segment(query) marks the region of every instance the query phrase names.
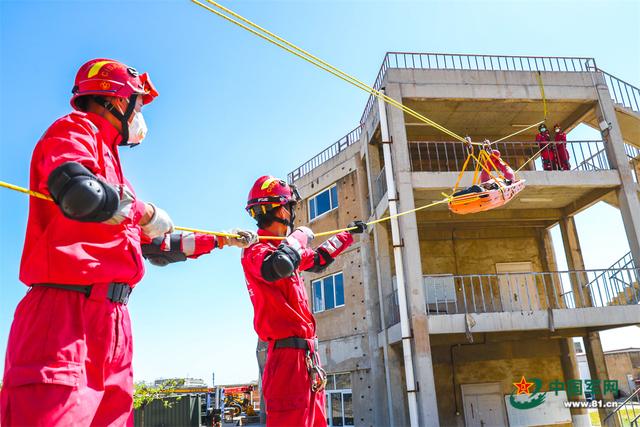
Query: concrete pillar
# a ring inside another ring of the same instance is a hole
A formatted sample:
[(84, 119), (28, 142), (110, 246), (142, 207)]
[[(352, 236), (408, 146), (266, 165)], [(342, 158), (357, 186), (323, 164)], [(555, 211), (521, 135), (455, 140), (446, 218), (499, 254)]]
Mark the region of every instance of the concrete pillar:
[[(561, 339), (561, 362), (565, 383), (569, 380), (578, 379), (580, 378), (580, 374), (573, 341), (572, 338)], [(587, 408), (570, 408), (573, 426), (582, 427), (590, 427), (591, 423), (589, 417)], [(585, 401), (584, 396), (583, 395), (577, 396), (568, 394), (568, 399), (572, 401)]]
[[(558, 270), (557, 263), (554, 251), (550, 229), (539, 229), (537, 238), (542, 267), (545, 272), (554, 272)], [(553, 274), (553, 276), (545, 276), (544, 284), (546, 287), (546, 295), (548, 296), (550, 308), (555, 309), (562, 308), (566, 308), (565, 302), (562, 296), (563, 292), (561, 279), (559, 274)]]
[[(388, 353), (390, 369), (390, 385), (391, 391), (394, 397), (401, 397), (392, 400), (393, 423), (397, 426), (409, 426), (409, 413), (405, 391), (406, 387), (403, 363), (404, 359), (401, 345), (396, 344), (388, 347)], [(382, 425), (387, 425), (383, 423)]]
[[(590, 373), (591, 375), (591, 380), (596, 379), (600, 381), (600, 389), (602, 390), (603, 381), (609, 379), (609, 377), (604, 355), (598, 331), (590, 331), (584, 339), (585, 350)], [(604, 419), (613, 409), (602, 408), (598, 409), (601, 424)], [(614, 396), (610, 392), (602, 395), (602, 399), (606, 401), (614, 401)], [(619, 422), (615, 416), (608, 420), (608, 426), (619, 426)]]
[(588, 282), (587, 274), (583, 271), (585, 267), (576, 226), (574, 218), (565, 216), (560, 221), (560, 226), (568, 269), (575, 272), (570, 274), (570, 279), (576, 308), (593, 306), (593, 303), (590, 288), (583, 288)]
[[(390, 419), (390, 410), (391, 400), (390, 389), (388, 385), (389, 373), (387, 365), (386, 342), (381, 348), (378, 344), (378, 328), (380, 324), (379, 299), (379, 291), (380, 281), (378, 276), (376, 239), (366, 232), (361, 239), (361, 268), (364, 292), (364, 298), (366, 305), (366, 315), (368, 343), (368, 354), (370, 370), (367, 374), (369, 404), (373, 411), (372, 415), (373, 425), (381, 425), (388, 424)], [(358, 167), (357, 173), (359, 188), (359, 194), (371, 194), (371, 180), (366, 178), (370, 173), (370, 167), (366, 153), (363, 167)], [(366, 212), (371, 209), (370, 198), (361, 197), (361, 211)], [(378, 227), (373, 228), (374, 235)]]
[[(421, 258), (416, 213), (410, 213), (399, 218), (399, 226), (402, 239), (402, 248), (407, 294), (408, 309), (412, 331), (413, 356), (419, 412), (420, 426), (439, 426), (435, 385), (432, 362), (425, 294), (421, 265)], [(403, 112), (397, 108), (386, 105), (390, 135), (393, 141), (391, 145), (396, 186), (397, 186), (399, 211), (404, 212), (415, 208), (410, 163), (410, 157)], [(400, 86), (396, 84), (389, 84), (386, 88), (387, 95), (401, 102), (402, 98)]]
[(596, 89), (599, 101), (596, 110), (598, 121), (609, 123), (610, 127), (602, 133), (607, 143), (607, 154), (610, 162), (618, 171), (621, 181), (621, 185), (617, 192), (619, 206), (630, 249), (636, 266), (640, 267), (640, 201), (638, 197), (637, 186), (634, 181), (630, 164), (624, 149), (624, 140), (615, 112), (613, 101), (602, 76), (596, 75)]

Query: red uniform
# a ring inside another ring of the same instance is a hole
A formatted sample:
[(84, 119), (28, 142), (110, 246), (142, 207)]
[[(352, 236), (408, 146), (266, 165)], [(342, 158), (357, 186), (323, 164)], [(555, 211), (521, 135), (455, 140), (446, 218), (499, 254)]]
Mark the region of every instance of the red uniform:
[[(267, 359), (263, 375), (263, 390), (267, 413), (267, 426), (307, 427), (326, 426), (325, 398), (324, 391), (312, 392), (310, 385), (311, 380), (305, 361), (305, 350), (295, 348), (274, 348), (275, 342), (284, 338), (295, 337), (306, 339), (312, 352), (317, 350), (315, 346), (315, 320), (311, 312), (303, 280), (298, 271), (310, 270), (318, 261), (317, 251), (308, 247), (305, 241), (297, 241), (293, 234), (284, 242), (300, 249), (301, 260), (298, 270), (291, 276), (271, 282), (265, 280), (262, 274), (262, 265), (265, 258), (276, 250), (279, 241), (267, 240), (254, 244), (243, 251), (242, 262), (250, 297), (254, 307), (254, 327), (260, 339), (269, 343)], [(322, 244), (321, 248), (334, 258), (348, 248), (353, 242), (353, 236), (348, 232), (343, 232), (334, 236)], [(259, 229), (258, 234), (262, 236), (269, 234), (265, 231)]]
[(557, 153), (557, 157), (558, 169), (566, 170), (570, 170), (571, 168), (569, 160), (570, 158), (566, 145), (566, 133), (562, 131), (555, 133), (554, 138)]
[[(498, 169), (504, 178), (511, 181), (515, 181), (515, 175), (513, 170), (501, 159), (500, 154), (497, 150), (493, 150), (490, 156), (491, 163), (489, 163), (486, 165), (490, 170), (494, 168), (492, 166)], [(492, 175), (497, 178), (496, 173), (492, 170), (490, 175), (487, 171), (483, 169), (480, 176), (480, 182), (486, 182), (492, 179), (491, 174)]]
[[(79, 292), (45, 287), (33, 287), (18, 305), (8, 340), (3, 385), (0, 396), (0, 413), (2, 426), (24, 425), (35, 426), (68, 425), (124, 425), (132, 422), (133, 377), (131, 368), (132, 342), (130, 319), (126, 305), (106, 299), (110, 283), (117, 282), (134, 287), (144, 274), (139, 222), (144, 214), (145, 204), (136, 199), (119, 224), (74, 221), (65, 217), (56, 203), (30, 197), (30, 209), (19, 279), (28, 286), (36, 284), (92, 285), (90, 298)], [(49, 195), (47, 180), (51, 172), (63, 163), (71, 161), (80, 163), (101, 179), (119, 189), (126, 188), (135, 197), (131, 186), (123, 175), (117, 148), (122, 136), (107, 120), (96, 114), (73, 112), (55, 122), (40, 139), (33, 153), (30, 176), (30, 189)], [(199, 236), (200, 246), (213, 247), (205, 237)]]
[(557, 154), (553, 143), (549, 143), (551, 140), (548, 130), (543, 133), (538, 133), (536, 136), (536, 142), (538, 142), (540, 150), (542, 149), (541, 156), (544, 170), (557, 170), (558, 166), (556, 158), (557, 158)]

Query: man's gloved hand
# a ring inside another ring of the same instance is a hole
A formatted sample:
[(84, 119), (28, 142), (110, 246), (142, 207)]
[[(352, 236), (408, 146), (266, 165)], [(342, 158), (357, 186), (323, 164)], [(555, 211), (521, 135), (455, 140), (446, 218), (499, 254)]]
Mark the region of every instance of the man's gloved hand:
[(349, 230), (349, 233), (354, 234), (360, 234), (364, 233), (367, 229), (367, 224), (361, 220), (357, 220), (352, 222), (347, 225), (347, 228), (356, 228), (352, 230)]
[(167, 233), (170, 233), (174, 231), (174, 226), (172, 221), (168, 214), (163, 210), (150, 203), (147, 204), (153, 207), (154, 213), (149, 222), (141, 226), (143, 233), (148, 237), (152, 239), (163, 236)]
[(230, 232), (230, 234), (236, 234), (240, 236), (236, 238), (232, 237), (223, 237), (225, 240), (225, 244), (232, 246), (243, 248), (249, 247), (258, 241), (258, 235), (251, 231), (243, 230), (239, 229), (235, 229)]
[(302, 249), (308, 247), (310, 243), (315, 237), (314, 233), (311, 229), (307, 227), (302, 226), (295, 229), (285, 240), (286, 243), (300, 253)]

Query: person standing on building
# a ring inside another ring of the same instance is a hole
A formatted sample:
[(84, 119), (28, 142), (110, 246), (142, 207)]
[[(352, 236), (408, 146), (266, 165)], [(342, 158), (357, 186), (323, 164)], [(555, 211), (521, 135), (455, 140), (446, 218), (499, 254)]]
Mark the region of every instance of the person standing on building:
[(562, 129), (559, 124), (554, 124), (554, 139), (557, 155), (557, 163), (558, 169), (565, 170), (570, 170), (571, 168), (569, 160), (570, 160), (570, 156), (567, 149), (566, 143), (567, 139), (566, 134)]
[(145, 253), (154, 264), (162, 264), (179, 251), (185, 257), (194, 257), (225, 244), (244, 246), (250, 244), (252, 233), (243, 233), (243, 238), (231, 239), (194, 235), (172, 237), (173, 223), (165, 211), (136, 197), (134, 190), (124, 176), (118, 152), (119, 146), (138, 146), (148, 131), (140, 109), (159, 95), (148, 76), (118, 61), (107, 59), (94, 59), (84, 64), (77, 73), (70, 103), (75, 111), (53, 122), (36, 145), (31, 160), (30, 189), (52, 197), (53, 201), (31, 198), (19, 279), (30, 288), (16, 309), (7, 345), (3, 384), (0, 394), (0, 422), (1, 426), (106, 425), (132, 425), (133, 380), (132, 369), (132, 341), (130, 319), (126, 304), (132, 290), (144, 274), (142, 242), (146, 242)]
[(315, 320), (310, 309), (301, 271), (322, 272), (353, 243), (353, 234), (365, 232), (367, 225), (361, 221), (354, 221), (347, 226), (353, 230), (340, 232), (323, 243), (315, 250), (309, 246), (315, 235), (308, 227), (299, 227), (294, 230), (295, 208), (299, 198), (295, 189), (284, 181), (270, 176), (262, 176), (254, 184), (249, 194), (246, 209), (257, 222), (259, 237), (278, 236), (284, 240), (271, 240), (263, 239), (243, 250), (242, 263), (249, 293), (254, 309), (254, 327), (260, 340), (268, 342), (267, 358), (262, 379), (263, 392), (266, 406), (268, 427), (280, 426), (315, 427), (327, 425), (326, 417), (324, 387), (326, 376), (320, 365)]
[(557, 169), (556, 153), (554, 145), (551, 141), (548, 129), (544, 123), (541, 123), (538, 128), (539, 132), (536, 136), (536, 140), (541, 150), (541, 156), (544, 170), (548, 171)]

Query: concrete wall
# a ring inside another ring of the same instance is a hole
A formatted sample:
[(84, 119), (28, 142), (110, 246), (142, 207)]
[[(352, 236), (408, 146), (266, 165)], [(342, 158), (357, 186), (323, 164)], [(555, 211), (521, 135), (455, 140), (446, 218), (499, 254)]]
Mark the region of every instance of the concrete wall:
[(464, 426), (464, 414), (461, 388), (461, 384), (499, 382), (501, 386), (501, 393), (506, 396), (514, 391), (513, 383), (518, 382), (523, 375), (528, 379), (537, 378), (543, 380), (543, 391), (548, 391), (548, 383), (554, 380), (565, 381), (562, 369), (560, 340), (556, 340), (519, 333), (511, 334), (486, 334), (483, 341), (479, 339), (477, 344), (462, 344), (459, 336), (442, 337), (432, 341), (432, 350), (438, 400), (438, 408), (441, 425)]
[(538, 241), (539, 235), (536, 228), (479, 228), (475, 230), (453, 228), (446, 230), (420, 227), (420, 246), (423, 274), (495, 274), (496, 270), (495, 263), (521, 262), (526, 261), (532, 262), (534, 271), (543, 271), (542, 255), (539, 250), (540, 245)]
[[(619, 391), (628, 396), (633, 390), (630, 389), (627, 378), (627, 375), (631, 375), (635, 378), (640, 378), (640, 359), (640, 352), (621, 352), (619, 353), (605, 353), (605, 361), (610, 379), (619, 381), (618, 382)], [(632, 358), (636, 359), (635, 364)]]

